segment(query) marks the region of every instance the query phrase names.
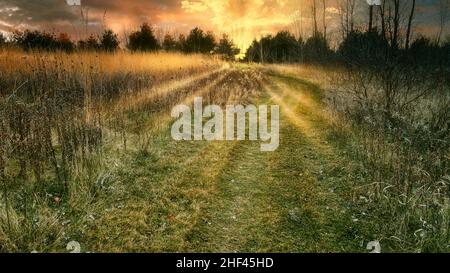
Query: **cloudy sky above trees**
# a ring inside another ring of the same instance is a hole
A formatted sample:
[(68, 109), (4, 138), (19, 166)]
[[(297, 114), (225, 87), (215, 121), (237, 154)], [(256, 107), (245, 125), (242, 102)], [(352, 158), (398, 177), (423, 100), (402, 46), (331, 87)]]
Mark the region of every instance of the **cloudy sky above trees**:
[[(310, 0), (81, 0), (83, 11), (84, 18), (88, 18), (89, 25), (87, 31), (82, 19), (80, 6), (72, 6), (67, 3), (75, 3), (79, 0), (0, 0), (0, 32), (10, 32), (16, 29), (33, 28), (59, 32), (69, 32), (74, 39), (82, 37), (87, 32), (99, 32), (105, 27), (111, 28), (121, 35), (128, 33), (144, 22), (149, 22), (154, 25), (157, 33), (171, 32), (175, 35), (186, 32), (193, 27), (197, 26), (220, 33), (228, 33), (241, 48), (245, 48), (253, 39), (281, 30), (288, 30), (298, 35), (309, 36), (311, 29), (311, 15)], [(424, 32), (432, 37), (440, 20), (438, 8), (440, 0), (418, 0), (418, 4), (416, 22), (416, 32)], [(326, 18), (330, 37), (339, 37), (338, 27), (339, 19), (338, 0), (327, 0)], [(367, 24), (368, 5), (366, 0), (357, 0), (357, 7), (356, 24), (362, 27)], [(322, 14), (322, 0), (318, 0), (318, 13)]]

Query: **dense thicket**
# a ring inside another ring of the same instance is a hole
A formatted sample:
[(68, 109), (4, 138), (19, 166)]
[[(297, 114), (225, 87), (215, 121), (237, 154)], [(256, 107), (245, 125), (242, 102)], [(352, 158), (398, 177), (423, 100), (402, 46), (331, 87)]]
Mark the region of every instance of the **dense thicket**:
[(301, 37), (297, 39), (287, 31), (282, 31), (274, 36), (266, 36), (259, 40), (254, 40), (245, 55), (244, 61), (255, 62), (278, 63), (323, 63), (338, 62), (346, 64), (368, 65), (373, 64), (384, 65), (388, 62), (394, 61), (400, 63), (423, 65), (432, 65), (441, 64), (446, 66), (450, 65), (450, 40), (444, 43), (439, 44), (424, 36), (420, 36), (412, 42), (408, 49), (393, 47), (379, 32), (375, 31), (366, 32), (356, 31), (349, 32), (345, 39), (342, 41), (336, 50), (331, 50), (328, 42), (320, 32), (305, 40)]

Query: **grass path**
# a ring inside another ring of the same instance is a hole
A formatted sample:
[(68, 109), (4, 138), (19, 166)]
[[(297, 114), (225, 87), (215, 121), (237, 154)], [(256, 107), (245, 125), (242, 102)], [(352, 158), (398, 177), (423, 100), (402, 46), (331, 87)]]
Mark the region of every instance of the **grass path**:
[(277, 75), (270, 77), (271, 84), (265, 86), (265, 103), (279, 104), (282, 109), (280, 134), (281, 142), (280, 147), (275, 153), (261, 153), (258, 142), (242, 142), (235, 146), (227, 165), (221, 171), (222, 175), (216, 181), (218, 191), (214, 198), (214, 203), (208, 208), (206, 224), (198, 228), (197, 241), (192, 250), (197, 251), (245, 252), (306, 252), (357, 251), (355, 241), (352, 245), (352, 234), (347, 234), (352, 228), (352, 220), (339, 193), (345, 193), (345, 179), (336, 176), (337, 170), (341, 172), (341, 164), (336, 153), (320, 131), (324, 121), (320, 119), (320, 104), (316, 101), (318, 89), (302, 81)]
[[(357, 239), (353, 222), (344, 199), (349, 186), (345, 169), (346, 163), (338, 155), (332, 144), (327, 141), (323, 133), (326, 121), (321, 113), (320, 90), (307, 82), (287, 76), (272, 74), (261, 90), (259, 102), (278, 104), (281, 110), (280, 147), (275, 153), (260, 153), (260, 142), (175, 142), (170, 139), (170, 128), (153, 136), (148, 150), (125, 155), (125, 164), (115, 175), (115, 190), (102, 196), (108, 209), (99, 214), (80, 239), (88, 244), (93, 251), (172, 252), (182, 251), (199, 252), (305, 252), (364, 251)], [(169, 119), (164, 119), (166, 126)]]

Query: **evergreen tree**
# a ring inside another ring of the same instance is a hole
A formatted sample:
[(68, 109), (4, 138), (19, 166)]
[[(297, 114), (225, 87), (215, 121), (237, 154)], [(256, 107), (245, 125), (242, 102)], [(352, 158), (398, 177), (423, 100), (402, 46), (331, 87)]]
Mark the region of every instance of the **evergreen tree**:
[(129, 41), (128, 48), (133, 51), (154, 51), (159, 49), (159, 44), (154, 34), (153, 30), (148, 23), (144, 23), (141, 27), (139, 31), (133, 32), (129, 37)]
[(193, 29), (187, 37), (185, 43), (184, 41), (183, 50), (188, 53), (211, 53), (214, 49), (216, 45), (214, 35), (210, 32), (205, 33), (204, 31), (197, 27)]
[(111, 52), (116, 51), (119, 47), (119, 42), (118, 35), (116, 34), (111, 30), (105, 30), (102, 36), (100, 43), (102, 49), (106, 51)]
[(228, 35), (224, 34), (220, 40), (216, 48), (215, 49), (215, 53), (221, 55), (226, 59), (228, 60), (232, 60), (234, 59), (236, 55), (240, 53), (240, 49), (239, 49), (234, 45), (233, 41), (229, 39)]
[(177, 42), (173, 36), (169, 34), (166, 34), (164, 38), (164, 40), (162, 46), (164, 50), (169, 51), (173, 51), (177, 50), (178, 46), (178, 44)]

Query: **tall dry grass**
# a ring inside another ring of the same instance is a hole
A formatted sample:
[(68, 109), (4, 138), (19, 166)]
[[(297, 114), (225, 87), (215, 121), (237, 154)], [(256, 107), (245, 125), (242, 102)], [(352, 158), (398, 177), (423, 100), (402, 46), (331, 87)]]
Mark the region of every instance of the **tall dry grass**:
[(192, 87), (188, 90), (195, 90), (197, 78), (210, 77), (224, 65), (220, 61), (206, 56), (159, 53), (129, 53), (125, 52), (109, 53), (81, 52), (75, 54), (40, 52), (28, 53), (12, 49), (0, 50), (0, 152), (0, 179), (3, 196), (0, 208), (0, 251), (29, 251), (40, 241), (58, 242), (61, 236), (56, 213), (49, 208), (61, 205), (62, 200), (77, 200), (85, 196), (87, 202), (93, 186), (89, 181), (94, 181), (97, 173), (103, 164), (104, 147), (118, 147), (127, 150), (130, 115), (151, 115), (157, 109), (163, 109), (168, 100), (174, 103), (179, 99), (176, 94), (165, 100), (160, 99), (169, 95), (160, 91), (175, 86), (181, 82)]
[(362, 68), (350, 69), (339, 67), (295, 66), (274, 66), (273, 69), (304, 78), (322, 87), (324, 92), (330, 127), (330, 138), (342, 148), (352, 161), (357, 163), (353, 170), (357, 182), (353, 186), (351, 205), (361, 233), (369, 240), (380, 240), (384, 251), (425, 252), (448, 252), (450, 245), (450, 208), (449, 204), (450, 192), (450, 89), (449, 78), (442, 73), (420, 67), (408, 68), (394, 66), (376, 71)]

